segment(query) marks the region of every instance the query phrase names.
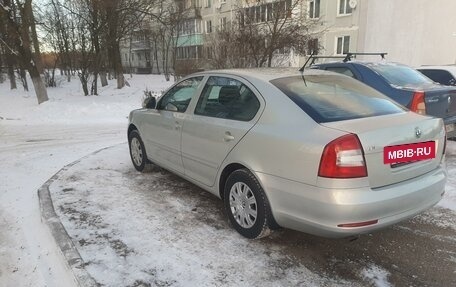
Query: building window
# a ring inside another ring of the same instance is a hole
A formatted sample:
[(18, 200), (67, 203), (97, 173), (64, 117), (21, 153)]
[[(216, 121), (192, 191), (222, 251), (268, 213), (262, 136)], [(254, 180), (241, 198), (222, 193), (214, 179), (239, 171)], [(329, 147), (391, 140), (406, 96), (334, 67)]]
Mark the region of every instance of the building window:
[(261, 17), (261, 22), (265, 22), (266, 20), (266, 15), (267, 5), (262, 5), (261, 8), (260, 19)]
[(273, 19), (273, 7), (272, 3), (268, 3), (270, 4), (266, 4), (267, 16), (267, 21), (272, 21)]
[(310, 39), (307, 44), (308, 50), (308, 54), (310, 55), (315, 54), (313, 55), (318, 55), (319, 51), (319, 42), (317, 38), (313, 38), (315, 39)]
[(337, 42), (336, 50), (336, 54), (339, 55), (347, 54), (349, 52), (350, 42), (350, 36), (343, 36), (341, 37), (337, 37), (336, 44)]
[(320, 16), (320, 0), (314, 0), (309, 2), (309, 18), (319, 18)]
[(195, 32), (197, 33), (201, 33), (201, 20), (197, 19), (195, 19)]
[(226, 17), (223, 17), (219, 19), (219, 27), (220, 31), (222, 31), (226, 30), (226, 26), (227, 20), (226, 22)]
[(212, 47), (206, 47), (206, 57), (207, 59), (211, 59), (213, 58), (213, 54)]
[(213, 21), (210, 20), (206, 21), (206, 33), (212, 33), (212, 22)]
[(201, 8), (200, 0), (192, 0), (192, 7), (199, 8)]
[(347, 15), (352, 13), (352, 9), (349, 5), (349, 0), (338, 0), (338, 15)]
[(205, 0), (205, 6), (206, 8), (210, 8), (212, 3), (212, 0)]

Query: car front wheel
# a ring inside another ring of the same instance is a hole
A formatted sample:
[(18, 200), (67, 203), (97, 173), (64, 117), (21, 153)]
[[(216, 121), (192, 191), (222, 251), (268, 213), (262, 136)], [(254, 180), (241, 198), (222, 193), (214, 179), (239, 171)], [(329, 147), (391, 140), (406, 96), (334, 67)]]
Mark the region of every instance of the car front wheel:
[(270, 234), (270, 230), (269, 226), (272, 221), (272, 215), (270, 209), (269, 203), (263, 190), (257, 179), (253, 176), (249, 170), (245, 169), (240, 169), (231, 173), (226, 182), (224, 190), (224, 203), (226, 212), (229, 219), (234, 228), (243, 236), (251, 239), (264, 237)]
[(147, 162), (147, 157), (143, 142), (137, 130), (133, 130), (129, 135), (129, 146), (131, 159), (135, 169), (141, 172), (145, 171)]

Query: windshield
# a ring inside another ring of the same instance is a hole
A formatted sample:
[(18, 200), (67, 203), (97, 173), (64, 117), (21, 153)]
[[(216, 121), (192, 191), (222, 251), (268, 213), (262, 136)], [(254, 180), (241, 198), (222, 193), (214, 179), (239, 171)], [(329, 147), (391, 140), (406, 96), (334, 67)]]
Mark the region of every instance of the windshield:
[(369, 66), (375, 71), (382, 76), (392, 85), (401, 87), (414, 86), (418, 85), (420, 86), (430, 84), (434, 82), (419, 72), (407, 66), (394, 64), (387, 64), (389, 65), (381, 64), (373, 64)]
[(340, 75), (309, 75), (305, 77), (305, 83), (301, 76), (294, 76), (276, 79), (270, 82), (277, 87), (297, 105), (318, 123), (338, 121), (368, 117), (397, 113), (401, 113), (405, 110), (382, 94), (362, 83), (348, 77)]

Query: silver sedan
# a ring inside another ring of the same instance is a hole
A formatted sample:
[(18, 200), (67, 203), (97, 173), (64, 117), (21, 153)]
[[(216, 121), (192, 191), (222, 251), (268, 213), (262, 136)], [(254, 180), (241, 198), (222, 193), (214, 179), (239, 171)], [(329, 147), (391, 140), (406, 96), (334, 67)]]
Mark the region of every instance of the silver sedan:
[(283, 227), (327, 237), (343, 237), (373, 231), (413, 216), (435, 205), (443, 197), (446, 180), (445, 155), (446, 136), (442, 120), (412, 113), (371, 88), (349, 77), (329, 72), (313, 70), (302, 73), (289, 69), (256, 69), (252, 70), (226, 70), (196, 73), (186, 77), (167, 90), (159, 99), (149, 98), (142, 109), (131, 111), (129, 118), (128, 137), (133, 165), (139, 171), (144, 171), (151, 162), (179, 175), (222, 199), (230, 222), (239, 233), (248, 238), (257, 238), (269, 234), (270, 230)]

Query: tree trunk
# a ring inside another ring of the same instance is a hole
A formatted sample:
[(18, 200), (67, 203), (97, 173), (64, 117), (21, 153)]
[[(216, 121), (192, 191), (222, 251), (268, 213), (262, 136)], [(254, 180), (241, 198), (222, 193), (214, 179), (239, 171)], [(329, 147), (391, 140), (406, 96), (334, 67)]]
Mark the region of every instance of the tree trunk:
[(35, 64), (38, 72), (41, 74), (44, 72), (43, 64), (42, 62), (39, 43), (36, 30), (35, 19), (33, 13), (32, 4), (32, 0), (27, 0), (29, 1), (25, 1), (24, 9), (26, 9), (25, 14), (29, 19), (30, 31), (30, 35), (32, 42), (34, 52), (32, 55)]
[(108, 85), (108, 82), (107, 78), (106, 71), (102, 70), (100, 73), (100, 78), (102, 87), (104, 87)]
[(83, 74), (81, 72), (79, 76), (83, 90), (85, 96), (88, 96), (89, 94), (88, 86), (88, 82), (86, 76)]
[(97, 86), (98, 78), (98, 74), (94, 73), (93, 77), (94, 77), (92, 82), (91, 91), (91, 95), (98, 95), (98, 84)]
[[(12, 62), (10, 65), (10, 60), (6, 60), (8, 61), (8, 74), (10, 82), (10, 86), (11, 90), (16, 89), (17, 89), (16, 78), (14, 68), (12, 64)], [(10, 58), (9, 56), (8, 58)]]
[(36, 97), (37, 95), (38, 104), (40, 104), (46, 101), (48, 101), (48, 97), (46, 88), (41, 77), (39, 72), (37, 66), (31, 64), (29, 68), (29, 73), (32, 79), (33, 84), (35, 89)]
[(28, 88), (28, 84), (26, 76), (26, 70), (21, 67), (19, 72), (23, 86), (24, 90), (26, 91), (30, 90)]
[(119, 89), (123, 88), (126, 84), (126, 82), (123, 73), (123, 67), (122, 67), (120, 51), (119, 43), (116, 40), (115, 46), (115, 50), (113, 51), (115, 56), (114, 60), (115, 62), (115, 72), (117, 79), (117, 88)]

